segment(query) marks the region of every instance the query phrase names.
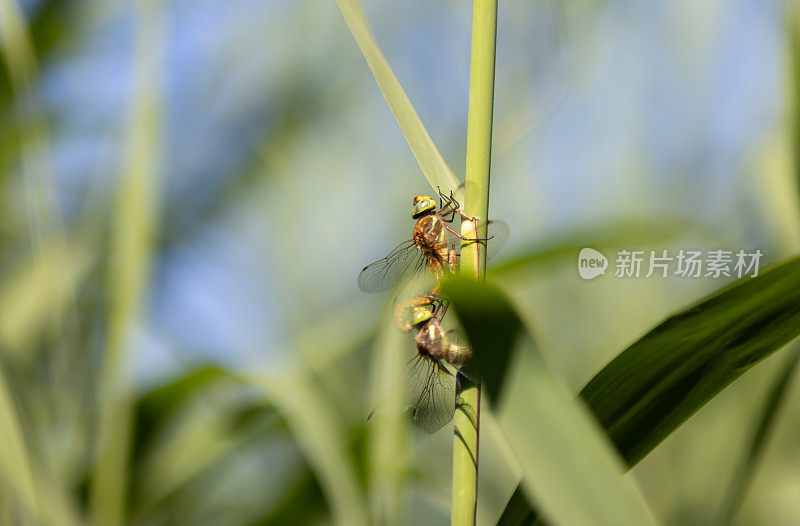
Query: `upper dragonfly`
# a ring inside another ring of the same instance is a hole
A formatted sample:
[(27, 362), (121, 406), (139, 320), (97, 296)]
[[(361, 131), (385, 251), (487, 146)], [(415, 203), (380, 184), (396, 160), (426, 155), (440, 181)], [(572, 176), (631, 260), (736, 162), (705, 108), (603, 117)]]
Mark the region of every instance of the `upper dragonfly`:
[[(462, 240), (470, 240), (455, 231), (450, 225), (458, 214), (462, 219), (473, 220), (461, 211), (460, 206), (452, 194), (446, 195), (439, 192), (440, 201), (438, 205), (435, 199), (426, 195), (414, 196), (412, 203), (412, 219), (416, 220), (413, 230), (412, 239), (403, 242), (393, 249), (387, 256), (364, 267), (358, 277), (358, 285), (361, 290), (368, 293), (377, 293), (389, 290), (404, 278), (414, 276), (426, 267), (437, 278), (443, 272), (454, 272), (457, 264), (457, 254), (454, 243), (448, 247), (447, 233)], [(508, 237), (508, 226), (503, 222), (490, 220), (487, 225), (487, 238), (472, 240), (477, 241), (493, 240), (487, 249), (487, 259), (494, 255)]]

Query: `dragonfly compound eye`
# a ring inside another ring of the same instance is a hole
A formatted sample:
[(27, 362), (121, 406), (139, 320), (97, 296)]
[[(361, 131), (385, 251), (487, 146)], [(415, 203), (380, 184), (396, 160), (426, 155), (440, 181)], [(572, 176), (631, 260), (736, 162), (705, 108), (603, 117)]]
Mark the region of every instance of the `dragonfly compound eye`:
[(430, 309), (424, 307), (416, 306), (411, 309), (410, 322), (412, 326), (414, 326), (428, 321), (432, 318), (432, 313)]
[(435, 200), (428, 196), (415, 196), (412, 209), (412, 218), (415, 219), (424, 214), (435, 210), (437, 206)]

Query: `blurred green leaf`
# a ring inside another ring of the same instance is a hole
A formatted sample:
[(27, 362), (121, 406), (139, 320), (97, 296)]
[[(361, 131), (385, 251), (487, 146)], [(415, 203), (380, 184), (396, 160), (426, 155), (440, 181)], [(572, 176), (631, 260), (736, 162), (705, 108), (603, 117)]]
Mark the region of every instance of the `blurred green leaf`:
[(500, 518), (497, 521), (498, 526), (529, 526), (535, 522), (538, 516), (529, 503), (525, 494), (519, 485), (507, 503)]
[(9, 489), (21, 505), (27, 517), (35, 522), (38, 516), (37, 500), (35, 486), (21, 425), (9, 392), (2, 374), (0, 372), (0, 434), (3, 438), (3, 445), (0, 449), (0, 478), (3, 482), (2, 486)]
[(654, 520), (632, 479), (624, 476), (624, 465), (591, 414), (569, 390), (565, 381), (551, 365), (515, 310), (498, 288), (467, 279), (455, 279), (444, 284), (445, 294), (449, 297), (473, 349), (476, 371), (482, 375), (489, 393), (502, 403), (500, 425), (524, 471), (523, 483), (527, 496), (535, 500), (552, 523), (574, 526), (581, 525), (632, 525), (653, 524)]
[(324, 497), (317, 481), (310, 472), (306, 472), (296, 483), (289, 487), (287, 492), (276, 507), (268, 516), (258, 522), (258, 526), (268, 526), (272, 525), (281, 526), (287, 524), (318, 524), (324, 522), (326, 511), (323, 505)]
[(800, 347), (795, 347), (772, 385), (772, 387), (759, 411), (758, 423), (755, 429), (740, 464), (732, 476), (728, 489), (718, 516), (717, 524), (722, 525), (730, 524), (738, 509), (744, 497), (755, 472), (757, 464), (763, 454), (766, 443), (788, 389), (800, 363)]
[[(788, 119), (790, 126), (789, 134), (792, 147), (793, 165), (796, 195), (800, 193), (800, 98), (797, 91), (800, 87), (800, 7), (796, 2), (787, 4), (785, 13), (786, 29), (788, 44), (787, 62), (790, 87), (789, 91), (790, 99), (788, 107)], [(797, 200), (793, 201), (796, 206)], [(797, 210), (795, 205), (795, 215)]]
[[(692, 415), (735, 379), (800, 334), (800, 256), (771, 269), (754, 278), (746, 278), (667, 319), (619, 355), (593, 378), (581, 392), (581, 396), (593, 411), (629, 466), (633, 466)], [(535, 513), (530, 505), (515, 494), (503, 514), (504, 518), (526, 516), (524, 508), (528, 509), (528, 517)]]
[[(16, 57), (12, 58), (4, 54), (7, 68), (0, 67), (0, 115), (12, 115), (15, 104), (19, 109), (19, 101), (15, 96), (20, 88), (19, 79), (24, 77), (27, 72), (35, 72), (35, 63), (23, 64), (33, 58), (33, 49), (40, 61), (47, 61), (51, 53), (64, 39), (70, 19), (67, 13), (71, 7), (57, 0), (44, 0), (26, 14), (30, 17), (24, 21), (17, 3), (5, 0), (0, 4), (0, 41), (9, 55), (13, 52)], [(29, 126), (20, 126), (19, 119), (3, 118), (0, 122), (0, 166), (9, 166), (15, 163), (23, 142), (29, 140), (31, 130)], [(0, 173), (0, 186), (4, 184), (10, 172), (3, 169)], [(27, 22), (27, 35), (19, 30), (22, 22)], [(8, 214), (8, 209), (0, 212)], [(36, 111), (42, 111), (40, 106)]]
[[(8, 71), (12, 90), (19, 101), (31, 94), (26, 93), (33, 86), (36, 75), (36, 60), (23, 11), (16, 0), (0, 0), (0, 45), (2, 52), (2, 57)], [(31, 111), (30, 107), (25, 111)]]
[(232, 455), (245, 444), (253, 440), (254, 430), (261, 431), (262, 441), (266, 435), (281, 436), (274, 432), (277, 426), (269, 424), (279, 421), (273, 408), (263, 408), (249, 419), (257, 420), (260, 415), (260, 425), (239, 426), (244, 408), (239, 386), (221, 384), (209, 384), (200, 392), (182, 404), (180, 409), (170, 414), (167, 423), (151, 440), (151, 445), (137, 464), (138, 470), (137, 484), (138, 504), (142, 513), (154, 508), (162, 501)]
[(460, 184), (440, 154), (375, 40), (366, 17), (358, 0), (335, 0), (342, 15), (364, 56), (412, 151), (420, 167), (433, 188), (441, 187), (443, 191), (457, 189)]
[[(506, 383), (505, 378), (512, 361), (512, 353), (518, 340), (524, 332), (523, 325), (515, 310), (500, 291), (492, 285), (486, 285), (470, 279), (455, 279), (445, 281), (443, 285), (444, 295), (452, 300), (453, 308), (464, 327), (474, 352), (469, 367), (475, 369), (480, 375), (486, 391), (495, 403), (501, 398), (501, 393)], [(480, 349), (492, 349), (481, 353)]]
[[(790, 98), (787, 108), (789, 127), (789, 140), (793, 157), (791, 165), (792, 169), (789, 173), (793, 176), (788, 185), (780, 186), (773, 182), (768, 188), (773, 191), (767, 195), (770, 209), (779, 211), (779, 228), (793, 233), (786, 244), (797, 249), (798, 215), (798, 199), (800, 187), (800, 102), (797, 95), (800, 84), (800, 4), (790, 2), (786, 7), (785, 16), (788, 51), (787, 56)], [(778, 413), (800, 364), (800, 347), (796, 345), (772, 384), (771, 388), (758, 412), (757, 423), (754, 427), (752, 436), (740, 462), (732, 476), (717, 517), (717, 524), (721, 525), (730, 524), (742, 503), (749, 487), (775, 422)], [(776, 178), (775, 170), (767, 170), (764, 176)], [(795, 191), (790, 193), (789, 187)]]
[(493, 406), (483, 398), (480, 409), (480, 440), (479, 499), (477, 513), (477, 524), (495, 524), (497, 517), (497, 512), (503, 508), (509, 495), (517, 485), (522, 476), (523, 472), (505, 435), (502, 430)]
[(72, 304), (74, 292), (86, 276), (94, 261), (94, 255), (90, 249), (82, 244), (76, 243), (55, 242), (47, 245), (31, 260), (27, 260), (5, 278), (0, 286), (0, 311), (3, 315), (0, 319), (0, 338), (7, 350), (15, 351), (27, 347), (36, 336), (42, 334), (42, 330), (47, 323), (59, 318), (61, 313)]
[[(136, 425), (132, 456), (132, 464), (137, 467), (137, 507), (145, 509), (153, 506), (172, 491), (201, 471), (226, 451), (226, 435), (231, 426), (230, 422), (234, 417), (228, 407), (216, 407), (212, 413), (215, 418), (202, 419), (208, 407), (195, 402), (202, 396), (209, 396), (226, 379), (234, 379), (232, 374), (218, 366), (208, 365), (197, 367), (159, 386), (140, 397), (135, 408)], [(185, 455), (188, 451), (194, 457), (192, 462), (185, 462)], [(199, 444), (196, 436), (203, 439)]]
[[(371, 520), (372, 524), (402, 524), (403, 499), (409, 470), (409, 418), (404, 412), (396, 411), (371, 419), (367, 427), (368, 450), (368, 478)], [(378, 325), (380, 329), (373, 346), (370, 378), (372, 383), (370, 400), (376, 404), (385, 397), (403, 371), (403, 367), (408, 358), (408, 352), (411, 348), (409, 338), (398, 330), (391, 321), (392, 305), (390, 301), (384, 309)]]
[(507, 257), (503, 256), (503, 262), (491, 265), (491, 274), (496, 275), (528, 270), (531, 265), (576, 258), (581, 249), (585, 247), (593, 247), (599, 249), (638, 246), (651, 246), (655, 243), (667, 242), (691, 234), (718, 241), (719, 236), (703, 229), (699, 226), (677, 221), (655, 221), (644, 218), (638, 218), (598, 225), (559, 235), (547, 240), (533, 244), (529, 247)]
[(758, 362), (800, 334), (800, 258), (795, 258), (752, 279), (743, 279), (726, 289), (666, 320), (618, 356), (592, 379), (580, 394), (595, 412), (629, 464), (636, 464), (670, 433), (726, 386)]
[(38, 73), (36, 58), (24, 13), (17, 0), (0, 0), (0, 55), (7, 66), (20, 131), (21, 159), (26, 213), (30, 236), (37, 251), (61, 233), (62, 228), (48, 154), (49, 142), (45, 109), (37, 91)]
[(214, 364), (197, 366), (169, 381), (156, 387), (139, 398), (136, 409), (136, 420), (140, 425), (137, 431), (136, 445), (141, 445), (144, 439), (144, 433), (152, 433), (165, 423), (182, 403), (199, 392), (207, 389), (225, 378), (233, 378), (233, 374)]
[[(212, 513), (222, 504), (209, 497), (201, 506), (196, 503), (197, 495), (208, 495), (226, 485), (218, 480), (236, 470), (236, 463), (249, 455), (257, 459), (261, 452), (288, 438), (285, 427), (273, 406), (264, 406), (261, 395), (248, 384), (241, 383), (241, 377), (215, 364), (196, 367), (144, 393), (136, 405), (136, 440), (132, 465), (135, 477), (131, 493), (131, 522), (145, 524), (155, 521), (167, 510), (186, 521)], [(278, 513), (282, 503), (275, 510), (266, 500), (263, 508), (255, 510), (244, 505), (237, 510), (237, 518), (260, 514), (266, 518)], [(312, 479), (308, 492), (314, 495), (320, 494), (316, 482)], [(230, 524), (237, 524), (233, 517), (229, 517)], [(266, 473), (257, 479), (262, 484)]]
[(367, 523), (367, 512), (354, 464), (349, 455), (346, 430), (335, 409), (313, 381), (309, 373), (302, 371), (297, 373), (278, 376), (246, 376), (246, 380), (262, 390), (270, 404), (277, 408), (287, 423), (313, 471), (326, 497), (334, 519), (338, 524), (357, 525)]

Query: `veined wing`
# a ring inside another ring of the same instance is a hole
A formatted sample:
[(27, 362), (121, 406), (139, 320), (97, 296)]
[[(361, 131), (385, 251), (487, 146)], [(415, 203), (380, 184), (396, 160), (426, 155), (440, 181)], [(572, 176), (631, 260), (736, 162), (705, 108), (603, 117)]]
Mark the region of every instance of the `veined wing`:
[(452, 420), (455, 409), (456, 397), (456, 378), (440, 362), (425, 355), (418, 354), (409, 363), (404, 373), (387, 396), (369, 415), (368, 421), (373, 415), (395, 410), (410, 411), (413, 423), (418, 427), (429, 433), (435, 432)]
[(487, 236), (486, 247), (487, 261), (492, 259), (500, 250), (504, 245), (508, 239), (510, 230), (508, 224), (499, 220), (489, 220), (487, 227)]
[(487, 227), (487, 236), (489, 239), (487, 242), (487, 261), (492, 259), (504, 245), (508, 239), (510, 230), (508, 224), (499, 220), (489, 220)]
[(392, 289), (398, 282), (425, 267), (425, 259), (422, 253), (416, 246), (413, 240), (409, 240), (400, 244), (391, 251), (389, 255), (364, 267), (358, 277), (358, 286), (364, 293), (378, 293)]

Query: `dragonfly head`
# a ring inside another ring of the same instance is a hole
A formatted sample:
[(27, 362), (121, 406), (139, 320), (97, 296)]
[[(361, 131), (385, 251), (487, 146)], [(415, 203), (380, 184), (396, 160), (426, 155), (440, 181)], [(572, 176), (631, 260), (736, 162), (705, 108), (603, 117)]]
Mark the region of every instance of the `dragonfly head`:
[(428, 308), (419, 306), (411, 307), (410, 318), (409, 322), (412, 326), (416, 327), (428, 321), (432, 318), (432, 311)]
[(433, 211), (437, 208), (437, 203), (432, 197), (424, 195), (419, 195), (414, 197), (412, 204), (412, 219), (416, 219)]

